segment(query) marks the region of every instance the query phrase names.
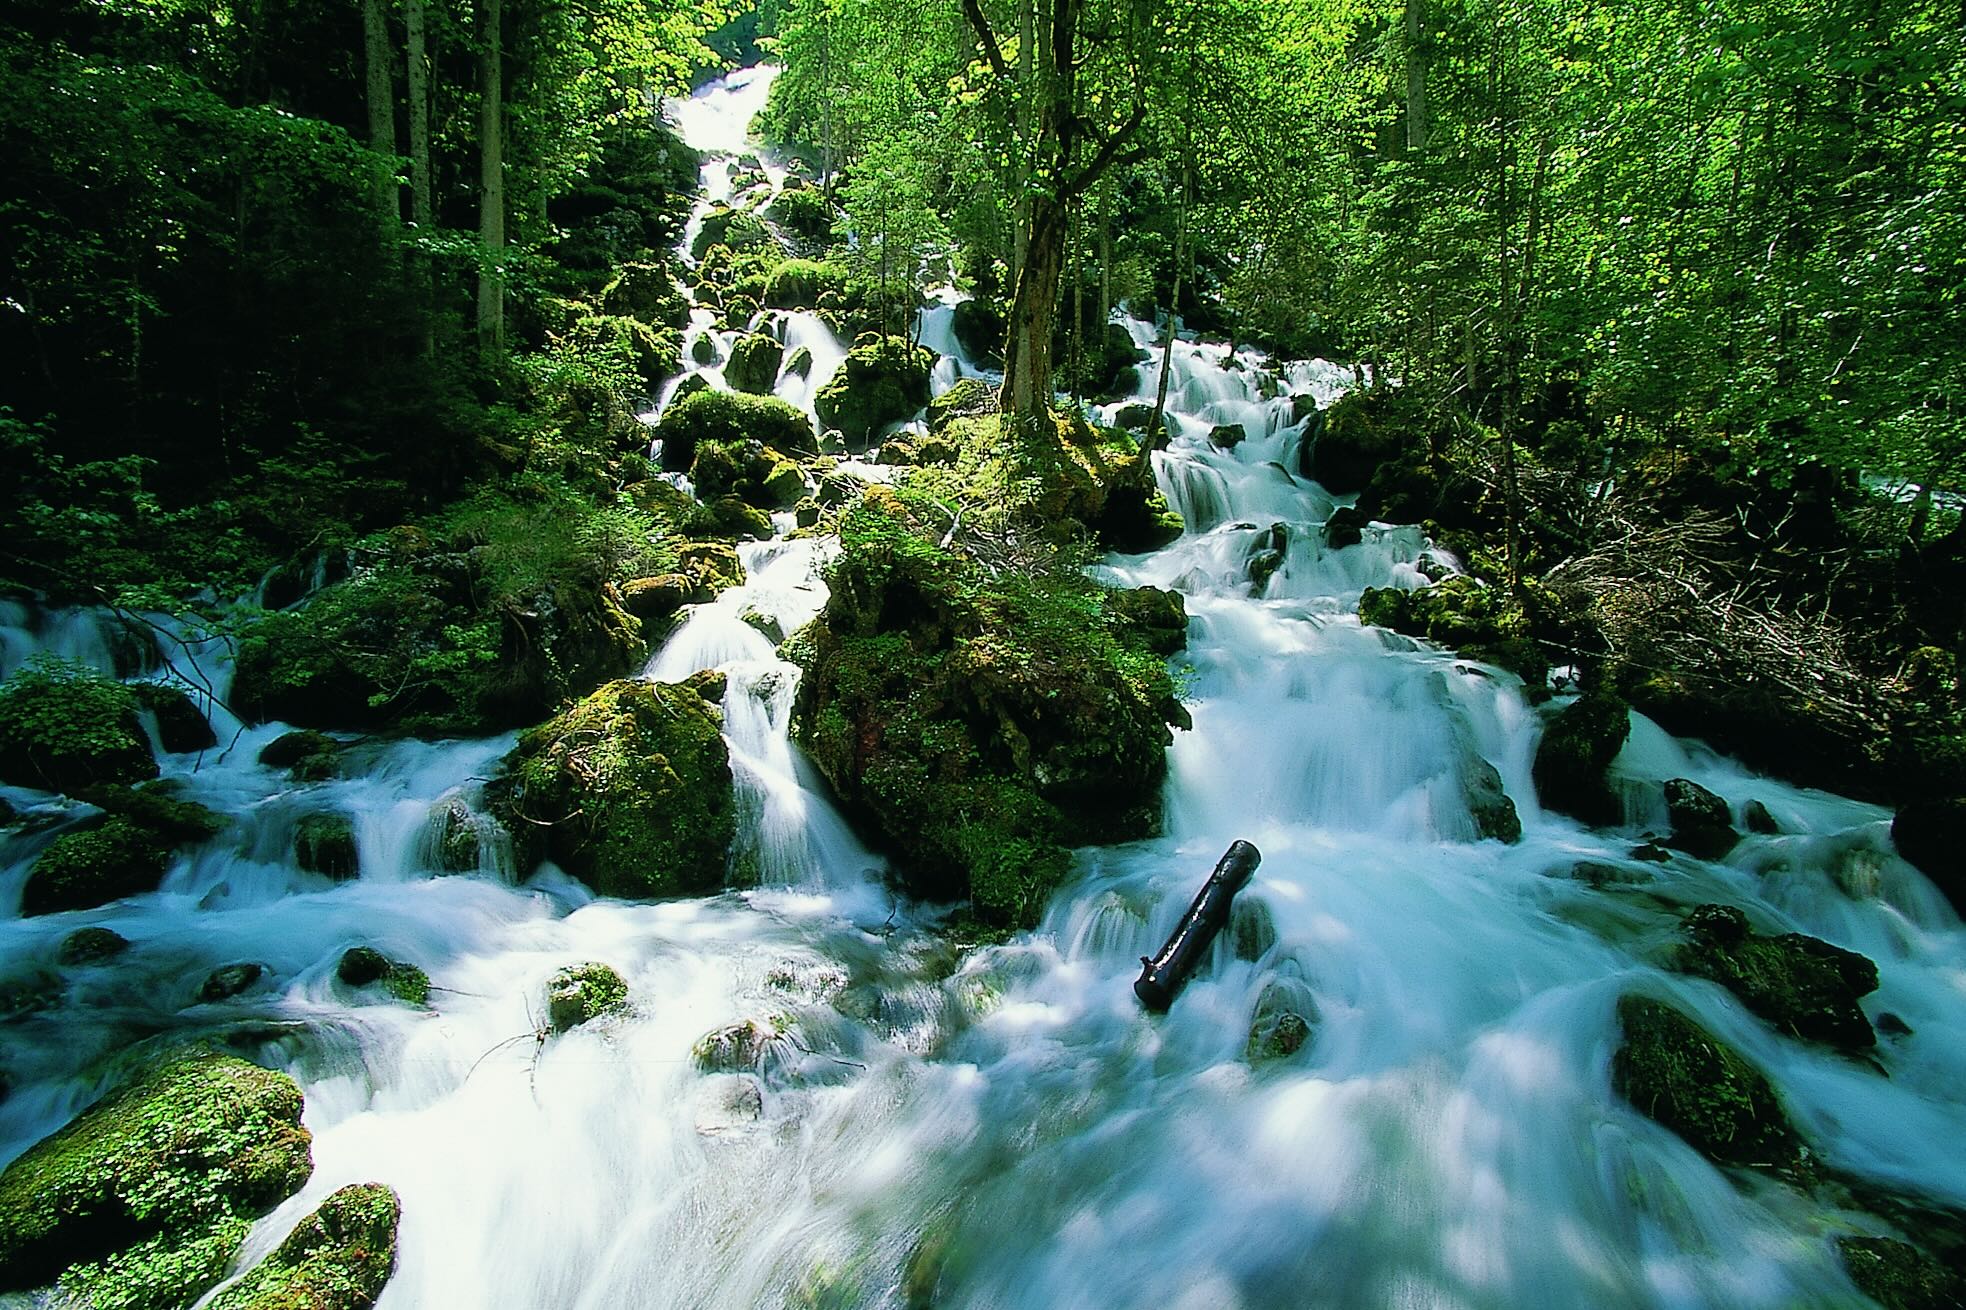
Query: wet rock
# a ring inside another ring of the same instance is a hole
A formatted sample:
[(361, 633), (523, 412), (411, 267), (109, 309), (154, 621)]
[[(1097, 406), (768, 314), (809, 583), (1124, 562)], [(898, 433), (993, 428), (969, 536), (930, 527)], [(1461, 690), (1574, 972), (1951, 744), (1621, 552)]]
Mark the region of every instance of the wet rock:
[(1636, 846), (1628, 852), (1628, 858), (1641, 862), (1662, 864), (1671, 861), (1671, 852), (1654, 841), (1647, 841)]
[(735, 828), (732, 778), (718, 710), (688, 686), (625, 680), (609, 684), (545, 724), (522, 735), (484, 795), (489, 810), (512, 833), (526, 870), (544, 854), (604, 895), (639, 897), (705, 892), (724, 884)]
[(198, 993), (198, 1003), (213, 1003), (233, 998), (253, 987), (267, 974), (266, 966), (256, 962), (242, 962), (220, 967), (207, 976)]
[(1485, 759), (1474, 756), (1464, 761), (1462, 775), (1463, 797), (1480, 839), (1495, 839), (1507, 844), (1518, 843), (1522, 834), (1522, 826), (1513, 800), (1508, 796), (1499, 772)]
[(698, 601), (705, 601), (730, 588), (742, 584), (745, 576), (742, 564), (734, 547), (725, 542), (693, 542), (679, 550), (680, 571), (691, 581), (693, 598)]
[(829, 298), (836, 301), (847, 285), (847, 271), (838, 264), (796, 259), (783, 261), (769, 276), (765, 288), (765, 303), (771, 307), (785, 309), (809, 309), (823, 307)]
[(1144, 586), (1110, 593), (1107, 603), (1109, 612), (1139, 635), (1146, 648), (1163, 656), (1173, 655), (1186, 648), (1188, 621), (1183, 595), (1176, 591)]
[(1622, 820), (1622, 806), (1605, 779), (1607, 770), (1630, 733), (1630, 714), (1624, 701), (1602, 689), (1580, 697), (1548, 721), (1534, 759), (1533, 776), (1542, 805), (1596, 826), (1612, 826)]
[(65, 990), (63, 980), (56, 974), (43, 968), (0, 979), (0, 1021), (49, 1011), (59, 1005)]
[(1274, 979), (1263, 986), (1253, 1011), (1245, 1048), (1245, 1060), (1253, 1066), (1287, 1058), (1295, 1054), (1309, 1043), (1319, 1016), (1315, 1001), (1308, 988), (1296, 979)]
[(129, 941), (117, 932), (104, 927), (94, 926), (79, 929), (63, 939), (57, 950), (57, 963), (65, 967), (84, 967), (101, 963), (123, 953), (130, 945)]
[(1876, 1044), (1872, 1027), (1857, 1001), (1878, 987), (1877, 967), (1866, 957), (1803, 934), (1760, 935), (1751, 932), (1745, 913), (1731, 906), (1703, 905), (1690, 912), (1683, 925), (1689, 943), (1674, 954), (1674, 968), (1715, 982), (1728, 989), (1750, 1010), (1788, 1034), (1854, 1051), (1866, 1050)]
[(159, 771), (138, 717), (139, 702), (129, 687), (81, 667), (55, 663), (30, 663), (0, 684), (0, 783), (64, 792), (98, 783), (133, 783), (157, 777)]
[(690, 600), (695, 590), (694, 581), (682, 574), (666, 574), (658, 576), (631, 580), (622, 587), (625, 609), (645, 624), (665, 621)]
[(58, 836), (34, 863), (22, 893), (22, 915), (29, 916), (86, 908), (156, 890), (171, 859), (170, 845), (153, 831), (123, 816), (112, 816), (98, 826)]
[(0, 796), (0, 828), (11, 827), (19, 821), (20, 817), (19, 813), (12, 803)]
[(777, 1029), (755, 1019), (746, 1019), (716, 1029), (699, 1038), (692, 1048), (692, 1059), (698, 1068), (706, 1072), (728, 1072), (755, 1071), (760, 1067), (773, 1042), (779, 1035)]
[(807, 487), (805, 479), (797, 464), (781, 459), (776, 461), (759, 483), (760, 501), (769, 508), (780, 509), (794, 506), (806, 495)]
[(766, 540), (774, 535), (774, 529), (768, 514), (734, 495), (720, 498), (707, 506), (706, 513), (716, 535), (739, 539)]
[(1966, 797), (1913, 801), (1899, 809), (1890, 828), (1893, 843), (1901, 856), (1930, 878), (1956, 909), (1966, 914)]
[(1802, 1145), (1769, 1081), (1729, 1046), (1679, 1010), (1649, 998), (1628, 994), (1617, 1003), (1623, 1039), (1612, 1060), (1613, 1089), (1637, 1109), (1675, 1132), (1703, 1154), (1721, 1164), (1791, 1168), (1802, 1159)]
[(1955, 1310), (1966, 1305), (1966, 1277), (1933, 1256), (1905, 1242), (1885, 1237), (1872, 1236), (1837, 1238), (1838, 1251), (1851, 1280), (1867, 1296), (1887, 1310)]
[(1758, 800), (1749, 800), (1744, 808), (1743, 816), (1744, 824), (1749, 832), (1759, 835), (1778, 835), (1781, 829), (1779, 824), (1765, 804)]
[(1720, 859), (1739, 842), (1739, 834), (1732, 828), (1730, 811), (1725, 801), (1714, 793), (1686, 779), (1670, 779), (1663, 786), (1672, 827), (1669, 844), (1700, 859)]
[(699, 365), (707, 367), (714, 362), (716, 354), (716, 342), (713, 336), (707, 332), (694, 338), (690, 346), (690, 354), (693, 361)]
[(1903, 1018), (1892, 1012), (1883, 1012), (1878, 1015), (1874, 1025), (1876, 1032), (1888, 1038), (1896, 1038), (1913, 1035), (1913, 1030)]
[(952, 316), (952, 330), (964, 353), (973, 361), (1001, 365), (1007, 327), (1003, 313), (994, 301), (980, 297), (956, 304)]
[(1218, 449), (1231, 450), (1247, 439), (1247, 432), (1243, 424), (1217, 425), (1211, 429), (1208, 438), (1210, 445)]
[(365, 987), (380, 983), (389, 994), (414, 1006), (427, 1005), (430, 987), (427, 974), (416, 966), (390, 959), (371, 947), (362, 946), (348, 949), (339, 960), (336, 975), (340, 982), (352, 987)]
[(775, 647), (783, 642), (785, 635), (778, 620), (770, 614), (748, 606), (739, 616), (740, 621), (766, 637)]
[(1421, 589), (1367, 588), (1362, 594), (1358, 612), (1362, 622), (1442, 645), (1468, 658), (1499, 664), (1518, 674), (1530, 686), (1540, 686), (1548, 671), (1548, 660), (1535, 639), (1540, 610), (1537, 591), (1526, 587), (1519, 601), (1502, 588), (1485, 586), (1475, 577), (1455, 573)]
[(1286, 562), (1289, 542), (1289, 526), (1278, 521), (1257, 534), (1247, 549), (1244, 564), (1245, 573), (1250, 582), (1253, 594), (1261, 595), (1272, 577)]
[(1244, 897), (1233, 902), (1228, 928), (1233, 952), (1237, 959), (1252, 962), (1262, 959), (1279, 941), (1273, 913), (1267, 903), (1253, 897)]
[(822, 507), (816, 498), (808, 496), (801, 499), (794, 509), (794, 521), (799, 528), (812, 528), (819, 522), (822, 514)]
[(741, 338), (734, 344), (724, 369), (726, 381), (735, 391), (759, 394), (770, 394), (777, 379), (784, 352), (782, 344), (769, 335), (754, 333)]
[(339, 754), (343, 744), (322, 732), (311, 730), (296, 730), (282, 735), (263, 748), (257, 762), (266, 767), (287, 769), (296, 781), (321, 781), (340, 776)]
[(707, 1078), (698, 1094), (694, 1126), (700, 1134), (711, 1135), (738, 1130), (757, 1122), (763, 1116), (763, 1089), (757, 1078), (740, 1074), (724, 1074)]
[(295, 826), (294, 857), (300, 868), (341, 882), (359, 874), (359, 855), (353, 820), (344, 814), (322, 812), (304, 815)]
[(476, 871), (480, 864), (482, 840), (477, 817), (460, 797), (452, 797), (436, 803), (431, 809), (429, 822), (438, 868), (447, 873), (468, 873)]
[(905, 419), (927, 404), (929, 380), (934, 361), (933, 354), (900, 338), (887, 338), (870, 345), (858, 345), (849, 351), (837, 374), (815, 396), (815, 411), (821, 423), (841, 430), (851, 450), (864, 449), (886, 425)]
[(208, 1304), (207, 1310), (366, 1310), (374, 1304), (394, 1269), (400, 1208), (398, 1196), (387, 1186), (372, 1183), (345, 1186), (332, 1193), (316, 1211), (301, 1221), (272, 1253)]
[(1374, 393), (1353, 391), (1338, 399), (1324, 414), (1323, 425), (1308, 453), (1308, 474), (1332, 494), (1343, 495), (1364, 490), (1378, 466), (1398, 455), (1409, 438), (1394, 408)]
[(628, 1005), (628, 988), (620, 973), (600, 961), (561, 968), (549, 982), (546, 995), (549, 1024), (554, 1031), (562, 1033), (601, 1017), (624, 1012)]
[(951, 387), (929, 402), (926, 413), (927, 424), (930, 434), (939, 434), (955, 419), (989, 414), (997, 409), (997, 396), (982, 380), (972, 377), (957, 380)]
[(786, 357), (782, 366), (785, 375), (794, 376), (804, 379), (809, 377), (813, 362), (812, 352), (808, 346), (801, 345), (794, 348)]
[(195, 1049), (167, 1058), (131, 1084), (96, 1103), (65, 1128), (32, 1147), (0, 1175), (0, 1291), (18, 1291), (59, 1281), (59, 1298), (74, 1303), (161, 1310), (188, 1304), (221, 1278), (255, 1217), (298, 1189), (311, 1173), (310, 1135), (300, 1124), (303, 1097), (288, 1077), (209, 1050)]
[(1369, 524), (1369, 520), (1355, 508), (1341, 507), (1333, 511), (1324, 524), (1323, 531), (1326, 544), (1334, 550), (1360, 544), (1363, 538), (1363, 531)]
[(166, 753), (187, 753), (205, 750), (217, 745), (217, 738), (205, 714), (181, 687), (163, 683), (137, 683), (130, 688), (139, 705), (156, 718), (160, 744)]
[(668, 405), (674, 405), (699, 392), (711, 390), (711, 385), (707, 377), (701, 373), (693, 373), (686, 376), (677, 383), (668, 400)]
[(756, 440), (780, 455), (794, 459), (817, 453), (818, 445), (811, 422), (803, 412), (777, 397), (705, 390), (670, 403), (656, 426), (656, 437), (662, 441), (662, 467), (669, 472), (687, 471), (694, 461), (699, 442)]
[(95, 786), (77, 789), (75, 796), (113, 816), (129, 821), (171, 846), (187, 845), (208, 840), (226, 829), (229, 821), (203, 805), (181, 799), (181, 783), (175, 779), (163, 779), (146, 783), (134, 788), (114, 785)]

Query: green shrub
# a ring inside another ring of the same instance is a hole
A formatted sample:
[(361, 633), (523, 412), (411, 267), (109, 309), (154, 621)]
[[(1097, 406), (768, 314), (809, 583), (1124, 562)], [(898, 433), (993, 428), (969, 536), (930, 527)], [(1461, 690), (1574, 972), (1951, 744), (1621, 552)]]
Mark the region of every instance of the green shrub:
[(0, 685), (0, 781), (15, 785), (66, 791), (94, 783), (133, 782), (156, 777), (159, 771), (138, 717), (138, 700), (126, 686), (81, 666), (45, 657), (32, 661)]

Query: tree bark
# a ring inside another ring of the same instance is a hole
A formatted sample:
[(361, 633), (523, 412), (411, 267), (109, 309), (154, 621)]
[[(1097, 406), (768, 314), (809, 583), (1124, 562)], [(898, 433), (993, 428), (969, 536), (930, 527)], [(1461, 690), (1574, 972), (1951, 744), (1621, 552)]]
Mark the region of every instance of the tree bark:
[[(1172, 352), (1175, 339), (1181, 284), (1182, 259), (1187, 245), (1191, 174), (1187, 157), (1187, 145), (1183, 144), (1183, 179), (1174, 264), (1175, 275), (1162, 349), (1162, 358), (1155, 403), (1147, 430), (1150, 449), (1161, 449), (1167, 444), (1163, 424), (1171, 374)], [(1150, 465), (1150, 458), (1143, 458), (1142, 465)]]
[(480, 241), (484, 263), (479, 275), (477, 298), (477, 330), (480, 348), (497, 349), (503, 346), (503, 287), (501, 261), (505, 243), (505, 197), (503, 155), (501, 22), (501, 0), (479, 0), (476, 17), (480, 88)]
[(1404, 13), (1406, 44), (1407, 98), (1405, 121), (1407, 150), (1416, 153), (1425, 149), (1428, 138), (1426, 87), (1427, 74), (1426, 27), (1426, 0), (1405, 0)]
[(425, 0), (406, 0), (405, 9), (407, 48), (407, 91), (409, 102), (409, 137), (411, 161), (411, 220), (420, 228), (429, 228), (434, 222), (432, 201), (429, 81), (430, 60), (427, 38)]
[(391, 56), (387, 17), (383, 0), (362, 0), (365, 49), (366, 93), (370, 148), (379, 153), (392, 155), (396, 153)]

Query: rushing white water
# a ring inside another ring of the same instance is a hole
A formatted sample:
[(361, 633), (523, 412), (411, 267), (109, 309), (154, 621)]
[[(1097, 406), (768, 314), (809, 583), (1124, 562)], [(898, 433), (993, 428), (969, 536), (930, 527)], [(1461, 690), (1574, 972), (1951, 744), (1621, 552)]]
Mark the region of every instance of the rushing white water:
[[(1831, 1241), (1865, 1222), (1775, 1186), (1743, 1187), (1611, 1092), (1616, 997), (1633, 988), (1680, 1003), (1767, 1071), (1826, 1160), (1917, 1195), (1966, 1204), (1966, 937), (1942, 897), (1891, 852), (1883, 810), (1768, 780), (1640, 718), (1615, 767), (1630, 823), (1601, 833), (1539, 810), (1528, 773), (1540, 722), (1512, 677), (1357, 623), (1364, 586), (1420, 586), (1418, 530), (1380, 526), (1335, 552), (1317, 530), (1337, 501), (1302, 477), (1291, 392), (1335, 396), (1343, 371), (1179, 340), (1169, 389), (1173, 439), (1155, 471), (1192, 530), (1164, 551), (1103, 562), (1109, 581), (1178, 587), (1192, 616), (1183, 672), (1195, 725), (1171, 749), (1164, 838), (1086, 851), (1035, 933), (964, 955), (933, 932), (933, 913), (898, 901), (785, 734), (797, 673), (774, 646), (823, 604), (824, 542), (788, 539), (742, 546), (747, 583), (692, 611), (646, 671), (663, 680), (720, 667), (746, 860), (759, 891), (651, 904), (603, 901), (549, 867), (521, 882), (493, 841), (473, 874), (438, 873), (431, 809), (474, 794), (510, 741), (358, 744), (347, 780), (298, 786), (253, 761), (281, 727), (220, 724), (223, 751), (163, 760), (194, 797), (235, 818), (231, 831), (176, 860), (161, 891), (83, 913), (19, 919), (19, 889), (47, 831), (0, 844), (0, 961), (6, 979), (46, 973), (55, 999), (0, 1028), (13, 1094), (0, 1104), (0, 1162), (61, 1125), (103, 1089), (114, 1053), (158, 1035), (220, 1035), (301, 1082), (315, 1139), (314, 1179), (253, 1230), (242, 1268), (338, 1185), (380, 1179), (403, 1196), (402, 1246), (383, 1310), (461, 1306), (1476, 1307), (1847, 1305), (1855, 1300)], [(1867, 1007), (1908, 1021), (1869, 1067), (1773, 1034), (1717, 988), (1656, 967), (1682, 909), (1719, 900), (1871, 955), (1883, 981)], [(1129, 987), (1223, 847), (1241, 837), (1265, 853), (1230, 935), (1166, 1017), (1143, 1014)], [(1628, 860), (1633, 841), (1663, 823), (1661, 780), (1692, 777), (1740, 809), (1763, 801), (1783, 835), (1749, 837), (1724, 862)], [(534, 1044), (543, 984), (557, 967), (594, 958), (618, 967), (632, 987), (633, 1016)], [(42, 649), (116, 667), (96, 617), (10, 608), (0, 614), (7, 667)], [(362, 942), (427, 969), (436, 988), (427, 1011), (386, 1003), (334, 980), (339, 953)], [(714, 84), (678, 114), (695, 143), (740, 150), (766, 76)], [(1253, 1068), (1242, 1059), (1252, 1009), (1273, 984), (1316, 1018), (1312, 1042), (1293, 1058)], [(294, 824), (324, 809), (355, 819), (362, 874), (336, 885), (293, 864)], [(1498, 770), (1524, 821), (1519, 845), (1475, 841), (1461, 783), (1480, 759)], [(699, 1073), (689, 1051), (704, 1033), (749, 1019), (765, 1034), (755, 1062), (731, 1072)], [(98, 967), (57, 970), (56, 944), (84, 923), (114, 927), (134, 948)], [(812, 375), (780, 392), (806, 406), (843, 351), (814, 317), (790, 315), (783, 336), (814, 351)], [(208, 970), (247, 959), (269, 966), (261, 985), (229, 1001), (196, 1003)], [(946, 380), (982, 371), (956, 349), (942, 305), (922, 325)], [(1281, 556), (1258, 586), (1248, 560), (1259, 547)], [(1226, 451), (1207, 436), (1229, 422), (1248, 436)], [(1614, 871), (1589, 883), (1567, 875), (1582, 860)], [(1158, 352), (1140, 371), (1140, 399), (1158, 384)], [(10, 789), (15, 803), (54, 811), (54, 798)]]

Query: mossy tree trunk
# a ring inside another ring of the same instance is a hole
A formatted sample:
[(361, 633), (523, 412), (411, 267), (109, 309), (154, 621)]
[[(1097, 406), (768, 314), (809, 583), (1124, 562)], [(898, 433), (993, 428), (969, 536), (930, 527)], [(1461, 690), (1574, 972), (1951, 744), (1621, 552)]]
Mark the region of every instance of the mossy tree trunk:
[(477, 330), (480, 348), (495, 350), (503, 345), (503, 285), (500, 263), (505, 243), (505, 218), (501, 30), (501, 0), (481, 0), (476, 14), (480, 92), (480, 241), (483, 262), (478, 279), (477, 304)]

